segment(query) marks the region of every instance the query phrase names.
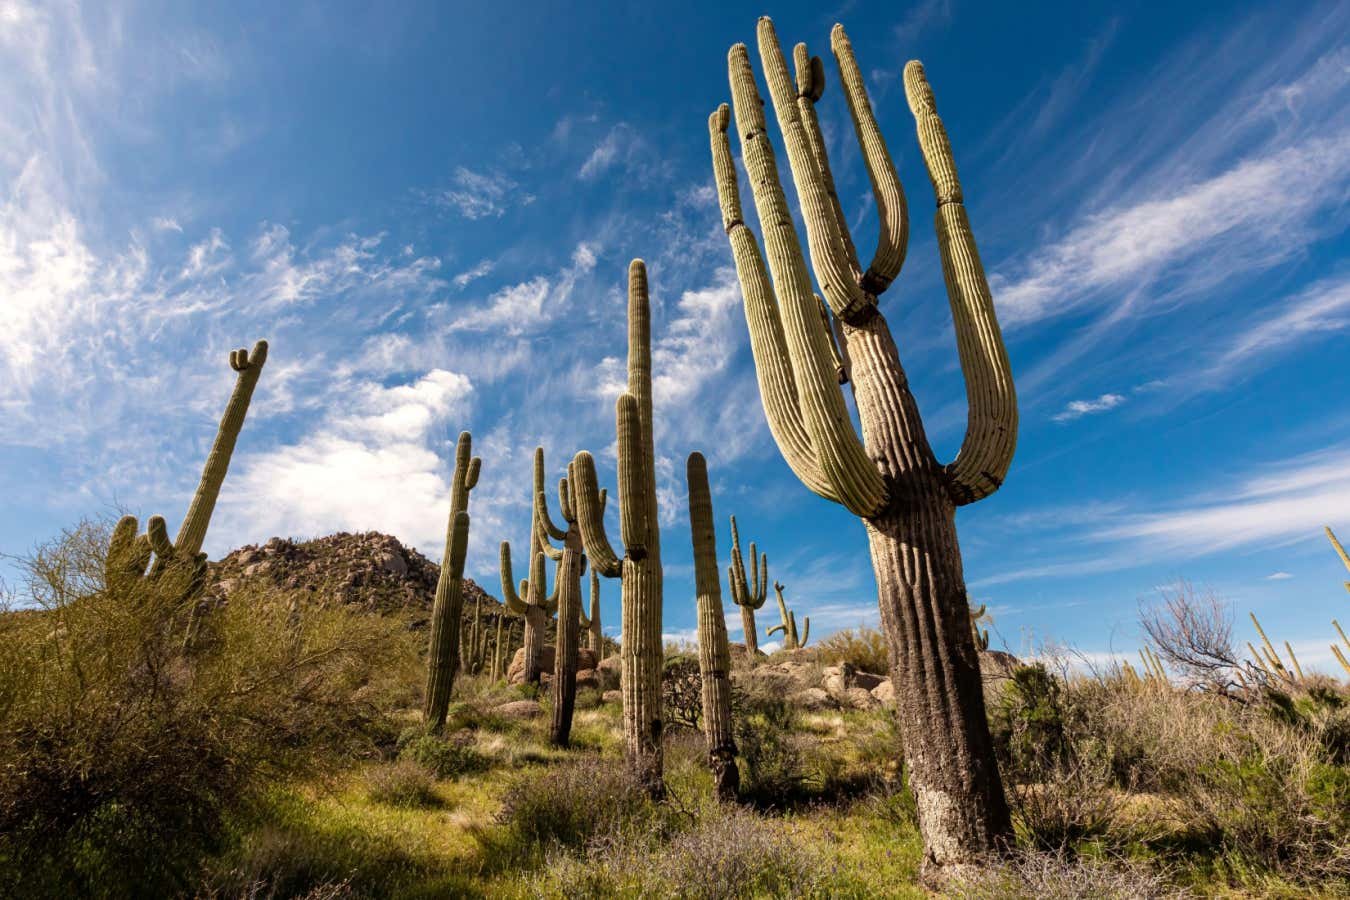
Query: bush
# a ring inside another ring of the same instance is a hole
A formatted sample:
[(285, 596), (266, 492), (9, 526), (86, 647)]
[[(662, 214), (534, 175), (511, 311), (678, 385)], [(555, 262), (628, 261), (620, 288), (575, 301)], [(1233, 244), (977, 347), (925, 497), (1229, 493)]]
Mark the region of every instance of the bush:
[(667, 658), (664, 667), (662, 685), (664, 720), (667, 725), (691, 729), (699, 729), (702, 712), (702, 684), (700, 667), (697, 658), (681, 655)]
[(627, 829), (658, 821), (659, 810), (621, 764), (614, 761), (589, 758), (568, 761), (542, 772), (531, 772), (512, 783), (504, 794), (497, 822), (505, 828), (499, 846), (493, 848), (506, 858), (519, 861), (553, 850), (574, 851), (584, 849), (588, 843), (599, 838), (610, 838)]
[(1082, 860), (1051, 852), (1029, 852), (1020, 854), (1000, 864), (967, 872), (955, 883), (947, 886), (946, 895), (959, 900), (1079, 900), (1084, 897), (1096, 900), (1154, 900), (1192, 896), (1184, 891), (1169, 887), (1164, 876), (1141, 863), (1122, 860)]
[(491, 761), (476, 750), (472, 734), (462, 732), (446, 736), (433, 735), (419, 730), (401, 737), (399, 758), (416, 764), (437, 779), (450, 779), (487, 770), (491, 765)]
[(374, 802), (403, 807), (424, 807), (438, 805), (439, 799), (435, 793), (433, 776), (423, 766), (410, 759), (402, 759), (396, 762), (376, 764), (366, 774), (367, 796)]
[(108, 527), (87, 522), (38, 550), (25, 561), (28, 582), (19, 602), (36, 608), (0, 615), (0, 833), (0, 895), (172, 894), (184, 888), (204, 854), (220, 846), (225, 813), (249, 802), (254, 788), (279, 775), (304, 771), (336, 754), (369, 752), (388, 735), (386, 714), (418, 659), (408, 636), (396, 624), (334, 608), (292, 607), (293, 598), (278, 592), (239, 592), (208, 610), (190, 650), (183, 646), (190, 610), (160, 582), (103, 583)]
[(818, 660), (827, 665), (851, 664), (860, 671), (881, 675), (890, 675), (889, 646), (883, 633), (876, 629), (860, 626), (857, 630), (847, 629), (835, 633), (818, 643)]
[(733, 727), (741, 768), (741, 794), (744, 799), (762, 806), (778, 806), (797, 799), (807, 779), (801, 748), (794, 734), (798, 715), (796, 708), (780, 696), (750, 694), (740, 690), (733, 690)]

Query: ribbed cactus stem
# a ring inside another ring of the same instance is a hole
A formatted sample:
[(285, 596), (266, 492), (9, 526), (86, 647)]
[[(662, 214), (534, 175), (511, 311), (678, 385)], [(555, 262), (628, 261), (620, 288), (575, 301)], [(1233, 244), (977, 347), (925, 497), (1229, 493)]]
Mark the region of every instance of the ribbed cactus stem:
[[(792, 78), (770, 20), (759, 20), (760, 57), (794, 181), (817, 285), (833, 315), (834, 335), (820, 308), (779, 176), (758, 87), (744, 45), (730, 48), (728, 71), (738, 135), (763, 234), (768, 267), (744, 218), (728, 132), (732, 112), (722, 105), (709, 119), (710, 146), (722, 217), (736, 266), (765, 415), (784, 459), (807, 487), (865, 519), (882, 620), (891, 649), (901, 736), (925, 845), (925, 873), (940, 884), (944, 868), (975, 864), (1010, 844), (1012, 827), (989, 731), (955, 523), (955, 507), (988, 496), (1000, 486), (1012, 461), (1018, 416), (1010, 366), (968, 220), (948, 138), (921, 65), (912, 62), (905, 68), (904, 85), (937, 202), (937, 241), (968, 397), (967, 433), (955, 460), (944, 467), (932, 451), (888, 325), (876, 300), (901, 270), (908, 230), (906, 201), (871, 107), (858, 63), (843, 28), (836, 26), (830, 41), (875, 197), (881, 233), (873, 260), (864, 271), (839, 203), (815, 109), (825, 90), (824, 65), (802, 46), (795, 48), (796, 77)], [(863, 434), (856, 435), (838, 386), (840, 362), (851, 385)], [(793, 617), (782, 611), (785, 644), (793, 641)]]
[(731, 564), (728, 570), (729, 584), (733, 601), (740, 609), (747, 653), (752, 659), (759, 653), (754, 612), (763, 606), (767, 595), (768, 573), (767, 553), (758, 559), (756, 544), (750, 543), (751, 573), (748, 580), (741, 551), (739, 535), (735, 516), (730, 516), (732, 537)]
[[(799, 637), (795, 617), (795, 613), (789, 610), (784, 597), (784, 585), (778, 582), (773, 582), (781, 621), (781, 626), (768, 633), (772, 634), (781, 629), (784, 635), (784, 649), (789, 650), (799, 649), (804, 645), (805, 641)], [(809, 635), (809, 617), (804, 622)]]
[(599, 575), (592, 566), (590, 573), (590, 614), (587, 620), (588, 642), (589, 649), (594, 653), (597, 662), (601, 661), (604, 657), (603, 633), (601, 624), (600, 591)]
[[(1350, 556), (1337, 537), (1329, 526), (1324, 526), (1324, 530), (1335, 551), (1348, 571), (1350, 571)], [(1350, 592), (1350, 581), (1346, 581), (1343, 586)]]
[(702, 693), (702, 719), (710, 766), (719, 800), (734, 801), (739, 791), (739, 773), (735, 762), (736, 748), (733, 736), (731, 709), (730, 653), (722, 602), (710, 490), (705, 458), (696, 451), (688, 457), (687, 472), (690, 524), (695, 569), (698, 643)]
[(616, 555), (603, 525), (603, 502), (599, 494), (593, 457), (585, 450), (577, 454), (572, 472), (578, 521), (587, 556), (602, 576), (622, 578), (621, 654), (621, 685), (628, 766), (635, 777), (654, 798), (664, 794), (662, 755), (663, 722), (661, 684), (663, 663), (662, 622), (662, 577), (653, 437), (649, 298), (645, 264), (635, 259), (629, 267), (628, 324), (629, 349), (627, 390), (616, 401), (616, 430), (618, 439), (620, 530), (625, 550), (622, 559)]
[(456, 656), (460, 648), (460, 631), (463, 608), (463, 575), (469, 534), (470, 518), (467, 511), (470, 491), (476, 486), (481, 461), (472, 457), (471, 436), (466, 430), (460, 434), (457, 444), (455, 469), (452, 478), (449, 521), (446, 540), (431, 617), (428, 651), (428, 668), (423, 711), (424, 722), (430, 730), (439, 732), (445, 725), (458, 660)]
[(581, 575), (585, 565), (584, 548), (575, 513), (579, 506), (575, 497), (575, 464), (569, 465), (569, 477), (561, 479), (558, 486), (560, 514), (567, 527), (561, 530), (554, 525), (548, 511), (546, 498), (542, 489), (544, 456), (542, 448), (536, 448), (536, 477), (535, 514), (544, 529), (540, 537), (546, 552), (553, 549), (547, 538), (554, 535), (562, 540), (562, 547), (553, 556), (558, 562), (555, 578), (558, 598), (555, 643), (555, 664), (551, 686), (552, 698), (551, 743), (560, 747), (568, 747), (575, 703), (577, 665), (581, 620)]
[(236, 383), (222, 418), (211, 450), (205, 463), (200, 481), (174, 543), (175, 548), (181, 555), (194, 556), (201, 551), (211, 517), (254, 391), (267, 356), (268, 342), (259, 340), (251, 352), (241, 349), (230, 352), (230, 366), (237, 374)]

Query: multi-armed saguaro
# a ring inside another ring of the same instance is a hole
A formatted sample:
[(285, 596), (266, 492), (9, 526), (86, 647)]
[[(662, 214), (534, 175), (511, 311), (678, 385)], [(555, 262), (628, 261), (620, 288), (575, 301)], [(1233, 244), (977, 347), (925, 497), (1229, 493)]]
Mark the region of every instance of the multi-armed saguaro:
[(124, 516), (115, 526), (109, 548), (106, 575), (110, 583), (145, 576), (153, 553), (155, 562), (150, 575), (172, 579), (170, 589), (181, 596), (183, 603), (193, 599), (204, 584), (205, 556), (201, 552), (211, 517), (254, 391), (267, 357), (268, 343), (260, 339), (251, 352), (243, 348), (230, 351), (229, 364), (237, 374), (236, 383), (221, 420), (197, 489), (175, 540), (169, 542), (164, 518), (154, 515), (148, 520), (146, 533), (138, 535), (138, 522), (135, 516)]
[(427, 677), (423, 711), (424, 722), (432, 731), (439, 731), (445, 725), (458, 659), (463, 598), (463, 573), (467, 549), (470, 520), (467, 510), (470, 491), (476, 486), (482, 460), (472, 456), (470, 434), (466, 431), (459, 435), (451, 491), (447, 533), (431, 618), (428, 652)]
[(755, 617), (754, 613), (764, 605), (767, 596), (768, 574), (767, 554), (759, 555), (755, 543), (751, 542), (749, 549), (751, 558), (751, 577), (747, 580), (735, 515), (730, 517), (732, 538), (731, 563), (728, 569), (728, 578), (733, 602), (740, 608), (745, 646), (751, 660), (758, 654), (758, 646)]
[(646, 268), (642, 260), (634, 260), (629, 267), (628, 316), (628, 389), (617, 399), (618, 490), (624, 557), (617, 557), (605, 532), (594, 461), (585, 450), (575, 456), (573, 474), (576, 484), (577, 513), (585, 549), (593, 567), (607, 577), (622, 576), (621, 678), (628, 763), (637, 779), (654, 797), (664, 793), (662, 766), (662, 587), (652, 414), (650, 317)]
[[(577, 665), (581, 612), (580, 576), (586, 562), (581, 535), (577, 523), (576, 480), (571, 475), (575, 468), (575, 463), (569, 465), (569, 477), (560, 478), (558, 489), (560, 513), (568, 528), (559, 530), (548, 513), (546, 497), (542, 488), (536, 491), (534, 501), (534, 517), (541, 530), (540, 543), (546, 555), (558, 563), (555, 577), (558, 616), (555, 643), (555, 666), (551, 685), (552, 699), (551, 744), (562, 747), (568, 746), (575, 702)], [(543, 450), (537, 447), (535, 457), (538, 482), (542, 482)], [(562, 548), (554, 548), (548, 538), (562, 540)]]
[(500, 557), (503, 601), (508, 611), (524, 618), (523, 654), (525, 684), (539, 681), (539, 660), (545, 632), (549, 620), (558, 607), (558, 583), (551, 595), (547, 591), (544, 550), (544, 531), (539, 519), (538, 505), (535, 499), (544, 491), (544, 465), (542, 449), (537, 447), (534, 460), (529, 570), (529, 579), (521, 581), (518, 594), (514, 583), (509, 542), (501, 542)]
[(802, 208), (815, 277), (831, 312), (847, 380), (851, 381), (863, 433), (859, 441), (841, 393), (830, 331), (825, 328), (780, 179), (746, 46), (738, 44), (729, 53), (729, 73), (738, 133), (767, 250), (769, 273), (743, 214), (727, 131), (730, 110), (723, 104), (708, 120), (722, 216), (740, 280), (762, 399), (772, 434), (791, 469), (815, 493), (842, 504), (864, 520), (878, 584), (881, 619), (890, 643), (902, 737), (926, 848), (926, 871), (940, 879), (944, 867), (969, 863), (1008, 843), (1012, 827), (987, 725), (954, 519), (955, 507), (986, 497), (999, 488), (1012, 461), (1018, 415), (1010, 367), (966, 213), (948, 139), (921, 64), (911, 61), (903, 72), (906, 93), (937, 200), (937, 238), (968, 395), (968, 427), (957, 459), (942, 466), (932, 451), (877, 297), (899, 275), (909, 234), (905, 196), (876, 121), (849, 39), (837, 24), (830, 41), (877, 204), (881, 238), (870, 265), (862, 268), (835, 190), (815, 107), (824, 90), (824, 65), (800, 44), (795, 49), (796, 79), (791, 76), (769, 19), (758, 22), (760, 54)]
[(810, 617), (804, 617), (803, 630), (799, 636), (795, 612), (788, 609), (784, 595), (785, 586), (775, 580), (774, 585), (781, 622), (779, 625), (766, 629), (766, 636), (771, 636), (778, 632), (782, 631), (784, 649), (791, 650), (803, 648), (809, 639)]
[(702, 694), (703, 726), (707, 745), (709, 765), (714, 778), (718, 799), (726, 801), (735, 800), (739, 789), (739, 773), (735, 761), (736, 747), (734, 742), (731, 715), (730, 653), (722, 603), (710, 491), (705, 458), (695, 451), (687, 460), (687, 479), (691, 535), (695, 567), (698, 641)]

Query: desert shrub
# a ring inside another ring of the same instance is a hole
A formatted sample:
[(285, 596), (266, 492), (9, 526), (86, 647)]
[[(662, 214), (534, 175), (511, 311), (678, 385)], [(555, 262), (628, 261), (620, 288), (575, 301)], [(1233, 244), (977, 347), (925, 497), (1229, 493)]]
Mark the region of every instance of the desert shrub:
[(741, 768), (741, 793), (743, 798), (756, 804), (772, 806), (792, 799), (801, 792), (808, 778), (800, 743), (794, 733), (798, 723), (798, 710), (782, 696), (733, 690), (733, 727)]
[(960, 900), (1156, 900), (1191, 896), (1184, 891), (1169, 885), (1164, 874), (1141, 863), (1122, 859), (1093, 859), (1073, 858), (1061, 853), (1032, 851), (1020, 853), (1001, 863), (964, 872), (956, 883), (948, 885), (944, 895)]
[(827, 665), (850, 664), (860, 671), (881, 675), (890, 674), (889, 646), (884, 634), (877, 629), (861, 626), (857, 629), (843, 629), (818, 642), (818, 660)]
[(366, 795), (374, 802), (395, 806), (412, 807), (423, 807), (437, 805), (440, 801), (434, 791), (434, 778), (425, 767), (410, 759), (401, 759), (395, 762), (375, 764), (365, 773)]
[(590, 687), (584, 687), (577, 690), (574, 701), (574, 710), (586, 710), (598, 708), (602, 703), (602, 694), (600, 690)]
[(991, 713), (991, 730), (1019, 836), (1025, 844), (1040, 850), (1071, 852), (1083, 841), (1106, 835), (1119, 807), (1119, 795), (1112, 790), (1115, 771), (1109, 751), (1092, 732), (1086, 717), (1074, 704), (1064, 682), (1041, 663), (1016, 667)]
[(659, 811), (622, 765), (610, 760), (587, 758), (567, 761), (543, 771), (534, 771), (520, 777), (507, 788), (497, 820), (503, 831), (492, 840), (494, 852), (519, 861), (553, 850), (572, 851), (584, 849), (589, 842), (658, 820)]
[(662, 685), (664, 720), (667, 725), (679, 728), (699, 729), (702, 712), (702, 682), (698, 659), (684, 654), (667, 658), (664, 667)]
[(427, 733), (419, 730), (401, 737), (399, 758), (414, 763), (434, 777), (440, 779), (450, 779), (487, 770), (492, 762), (476, 750), (472, 734), (465, 732), (459, 732), (445, 736)]
[(24, 561), (28, 581), (18, 600), (32, 609), (0, 617), (0, 759), (0, 895), (157, 895), (181, 890), (205, 854), (220, 846), (224, 814), (249, 801), (253, 788), (272, 776), (301, 771), (339, 754), (366, 753), (390, 737), (386, 714), (416, 662), (416, 650), (396, 624), (334, 608), (302, 607), (284, 593), (239, 591), (209, 609), (191, 649), (183, 647), (188, 614), (176, 593), (140, 579), (103, 583), (107, 526), (87, 522), (39, 549)]

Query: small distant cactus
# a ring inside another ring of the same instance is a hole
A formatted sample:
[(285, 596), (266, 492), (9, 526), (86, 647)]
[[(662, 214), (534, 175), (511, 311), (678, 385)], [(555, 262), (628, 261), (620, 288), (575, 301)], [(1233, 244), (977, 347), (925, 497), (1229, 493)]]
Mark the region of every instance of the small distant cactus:
[(805, 646), (809, 638), (810, 618), (806, 617), (803, 623), (804, 627), (799, 637), (795, 612), (788, 609), (783, 593), (785, 586), (775, 580), (774, 587), (782, 624), (766, 629), (766, 636), (772, 636), (776, 633), (783, 632), (783, 649), (790, 650), (800, 649)]
[(105, 579), (109, 586), (130, 586), (127, 582), (151, 578), (184, 606), (191, 605), (185, 643), (191, 640), (196, 624), (195, 603), (205, 585), (206, 555), (201, 551), (212, 514), (254, 391), (267, 357), (268, 343), (260, 339), (251, 350), (237, 349), (230, 352), (229, 362), (237, 377), (196, 491), (175, 540), (169, 541), (165, 520), (159, 516), (149, 517), (145, 534), (138, 534), (139, 522), (135, 516), (124, 516), (118, 521), (111, 536), (105, 568)]
[(467, 510), (470, 491), (476, 486), (482, 461), (471, 454), (471, 435), (466, 431), (459, 435), (456, 453), (456, 462), (451, 488), (449, 523), (431, 618), (423, 717), (428, 730), (439, 732), (445, 725), (458, 659), (463, 598), (463, 575), (469, 532), (470, 518)]
[(729, 584), (733, 602), (740, 608), (744, 638), (748, 655), (752, 658), (759, 653), (754, 612), (764, 605), (767, 596), (768, 576), (767, 554), (759, 555), (754, 541), (750, 543), (751, 575), (747, 581), (735, 515), (730, 517), (732, 538), (731, 563), (728, 569)]
[(987, 651), (989, 647), (989, 632), (987, 628), (983, 629), (979, 627), (981, 622), (989, 621), (986, 604), (982, 604), (977, 608), (972, 608), (970, 614), (971, 625), (976, 648), (980, 651)]
[(733, 736), (731, 705), (730, 654), (722, 603), (711, 498), (708, 482), (706, 462), (700, 453), (692, 453), (687, 460), (687, 477), (690, 523), (696, 577), (699, 662), (701, 680), (702, 722), (707, 744), (709, 765), (713, 775), (718, 799), (724, 801), (734, 801), (739, 791), (739, 773), (735, 760), (736, 748)]
[[(534, 502), (536, 520), (543, 531), (540, 540), (545, 553), (557, 561), (556, 581), (558, 598), (554, 672), (551, 684), (552, 698), (551, 743), (560, 747), (568, 747), (575, 703), (577, 666), (581, 611), (580, 577), (586, 561), (576, 513), (577, 507), (575, 477), (565, 477), (560, 480), (558, 490), (560, 513), (568, 528), (560, 529), (553, 522), (548, 512), (546, 498), (542, 489), (536, 491)], [(542, 483), (543, 449), (536, 448), (536, 467)], [(561, 549), (553, 548), (549, 538), (563, 541)], [(576, 468), (574, 463), (569, 466), (569, 475)]]
[(587, 556), (602, 576), (622, 578), (621, 653), (621, 684), (628, 765), (637, 782), (654, 798), (664, 795), (662, 748), (663, 733), (662, 678), (664, 655), (662, 636), (662, 580), (653, 435), (649, 297), (645, 263), (636, 259), (629, 266), (628, 317), (628, 386), (616, 403), (618, 458), (618, 493), (624, 556), (618, 558), (605, 531), (594, 461), (589, 452), (579, 452), (574, 459), (578, 519)]
[(588, 647), (594, 653), (597, 663), (604, 658), (604, 648), (600, 606), (600, 586), (598, 574), (593, 566), (589, 571), (590, 589), (590, 612), (589, 616), (583, 614), (580, 621), (580, 628), (588, 633)]
[[(528, 684), (537, 683), (540, 679), (539, 659), (545, 632), (550, 619), (559, 606), (558, 587), (556, 583), (553, 593), (548, 593), (546, 580), (544, 527), (539, 520), (539, 505), (535, 500), (544, 490), (544, 465), (542, 448), (537, 448), (534, 457), (530, 536), (529, 578), (521, 581), (518, 593), (512, 572), (511, 554), (509, 542), (502, 542), (500, 559), (503, 599), (508, 611), (524, 618), (523, 646), (524, 650), (524, 682)], [(547, 548), (549, 553), (555, 552), (551, 545)]]
[[(1329, 526), (1325, 526), (1324, 529), (1328, 539), (1348, 571), (1350, 571), (1350, 556)], [(1346, 581), (1343, 586), (1350, 592), (1350, 581)]]

